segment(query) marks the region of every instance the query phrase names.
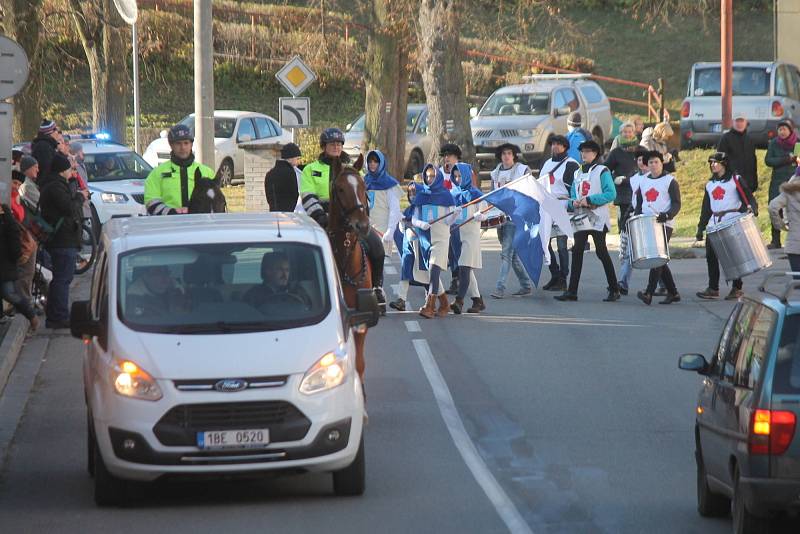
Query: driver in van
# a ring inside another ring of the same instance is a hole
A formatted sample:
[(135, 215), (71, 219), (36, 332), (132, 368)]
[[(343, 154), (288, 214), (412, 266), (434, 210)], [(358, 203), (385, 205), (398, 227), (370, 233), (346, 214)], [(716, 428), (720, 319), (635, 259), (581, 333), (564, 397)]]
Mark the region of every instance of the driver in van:
[(177, 311), (182, 311), (185, 305), (183, 292), (178, 287), (167, 266), (160, 265), (141, 268), (143, 272), (130, 284), (127, 290), (127, 309), (132, 317), (143, 317), (153, 315), (165, 315)]
[(298, 301), (308, 308), (311, 308), (311, 300), (307, 292), (296, 282), (290, 282), (291, 267), (288, 255), (283, 252), (266, 252), (263, 257), (261, 263), (261, 270), (262, 284), (251, 288), (244, 294), (244, 301), (253, 306), (258, 307), (273, 299), (273, 297), (285, 295)]

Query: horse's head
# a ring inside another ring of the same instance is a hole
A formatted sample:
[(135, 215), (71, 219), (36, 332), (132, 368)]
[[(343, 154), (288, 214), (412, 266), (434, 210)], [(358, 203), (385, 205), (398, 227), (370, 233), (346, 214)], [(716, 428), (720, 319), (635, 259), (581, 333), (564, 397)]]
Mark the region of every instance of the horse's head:
[(330, 170), (332, 178), (330, 196), (330, 214), (332, 227), (346, 227), (358, 233), (360, 237), (365, 238), (370, 230), (370, 225), (368, 213), (368, 203), (365, 183), (359, 172), (359, 166), (363, 164), (363, 157), (360, 156), (354, 167), (344, 166), (337, 159)]

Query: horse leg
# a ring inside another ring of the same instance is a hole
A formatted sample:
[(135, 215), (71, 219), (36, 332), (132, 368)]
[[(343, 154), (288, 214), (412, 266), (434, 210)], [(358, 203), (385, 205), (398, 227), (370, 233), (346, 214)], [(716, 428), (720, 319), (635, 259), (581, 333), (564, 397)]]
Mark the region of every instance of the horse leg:
[(358, 373), (361, 380), (362, 384), (364, 383), (365, 365), (365, 360), (364, 349), (365, 343), (366, 333), (355, 333), (354, 336), (356, 352), (356, 369)]

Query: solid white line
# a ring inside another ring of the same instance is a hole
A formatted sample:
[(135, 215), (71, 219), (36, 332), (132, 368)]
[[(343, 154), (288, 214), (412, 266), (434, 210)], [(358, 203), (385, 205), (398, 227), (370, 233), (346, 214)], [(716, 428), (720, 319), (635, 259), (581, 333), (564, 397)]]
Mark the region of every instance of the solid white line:
[(408, 332), (421, 332), (421, 328), (419, 322), (417, 321), (404, 321), (406, 327)]
[(385, 264), (384, 269), (385, 274), (393, 275), (397, 275), (399, 273), (398, 272), (394, 266), (390, 264)]
[(534, 534), (511, 500), (486, 465), (469, 436), (465, 428), (448, 387), (435, 360), (426, 339), (413, 339), (413, 344), (427, 378), (431, 386), (441, 414), (453, 441), (467, 466), (508, 528), (511, 533)]

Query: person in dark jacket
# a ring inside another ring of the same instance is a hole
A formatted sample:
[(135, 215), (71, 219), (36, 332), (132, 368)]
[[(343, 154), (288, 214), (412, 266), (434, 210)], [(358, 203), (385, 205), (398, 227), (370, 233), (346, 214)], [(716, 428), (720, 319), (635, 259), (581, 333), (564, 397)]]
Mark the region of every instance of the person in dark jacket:
[(731, 170), (741, 177), (741, 181), (747, 186), (748, 190), (754, 193), (758, 188), (758, 179), (755, 146), (747, 131), (748, 123), (746, 116), (740, 113), (734, 117), (733, 128), (725, 132), (722, 136), (717, 147), (717, 151), (727, 154), (731, 165)]
[[(795, 146), (798, 141), (798, 137), (794, 130), (793, 125), (788, 119), (778, 122), (777, 129), (777, 137), (770, 140), (765, 158), (765, 164), (773, 169), (770, 182), (768, 200), (770, 201), (781, 193), (780, 187), (792, 177), (797, 167), (797, 156), (794, 152)], [(771, 241), (767, 248), (771, 249), (777, 249), (781, 248), (780, 230), (773, 226), (771, 230)]]
[(270, 212), (289, 212), (296, 211), (299, 199), (299, 182), (301, 175), (298, 167), (301, 156), (300, 148), (295, 143), (289, 143), (281, 149), (281, 159), (277, 160), (274, 167), (266, 174), (264, 182), (265, 194)]
[[(712, 174), (706, 185), (696, 237), (698, 241), (702, 240), (704, 231), (712, 230), (721, 223), (732, 220), (755, 208), (755, 200), (745, 184), (728, 168), (730, 164), (728, 157), (725, 153), (717, 152), (708, 157), (708, 161)], [(699, 298), (709, 300), (719, 298), (719, 288), (720, 268), (718, 258), (708, 239), (706, 239), (706, 256), (709, 282), (707, 288), (703, 291), (696, 293)], [(737, 300), (742, 294), (742, 279), (737, 279), (732, 281), (732, 288), (725, 300)]]
[(30, 301), (26, 299), (17, 291), (16, 282), (18, 275), (18, 261), (22, 254), (20, 235), (20, 229), (12, 214), (12, 210), (4, 203), (0, 208), (0, 248), (2, 252), (0, 256), (0, 297), (13, 305), (15, 309), (24, 315), (29, 321), (33, 329), (38, 328), (39, 322)]
[(40, 205), (42, 216), (55, 230), (45, 245), (52, 261), (53, 278), (49, 290), (46, 313), (46, 327), (51, 328), (69, 328), (69, 287), (74, 275), (77, 254), (80, 247), (81, 236), (82, 206), (89, 194), (84, 191), (74, 193), (67, 182), (72, 173), (70, 160), (60, 152), (53, 157), (50, 174), (40, 181), (41, 190)]
[(38, 131), (37, 137), (32, 141), (31, 150), (31, 156), (39, 163), (39, 171), (38, 178), (46, 177), (50, 174), (52, 161), (62, 140), (55, 122), (50, 120), (44, 119)]
[(630, 214), (632, 199), (632, 192), (629, 178), (637, 173), (638, 169), (635, 155), (639, 144), (635, 131), (634, 123), (626, 122), (620, 127), (620, 134), (615, 140), (617, 146), (610, 151), (603, 164), (612, 172), (617, 193), (614, 203), (617, 207), (618, 227), (621, 233)]

